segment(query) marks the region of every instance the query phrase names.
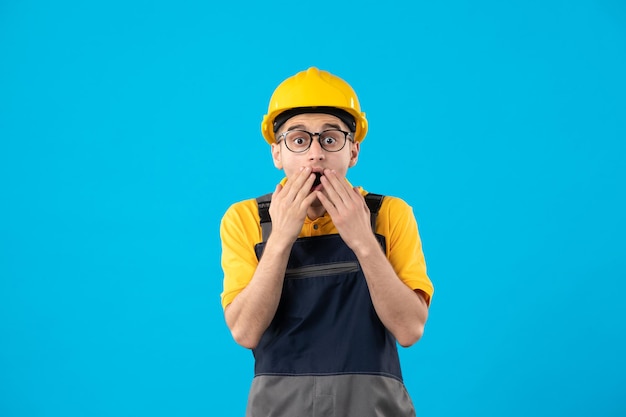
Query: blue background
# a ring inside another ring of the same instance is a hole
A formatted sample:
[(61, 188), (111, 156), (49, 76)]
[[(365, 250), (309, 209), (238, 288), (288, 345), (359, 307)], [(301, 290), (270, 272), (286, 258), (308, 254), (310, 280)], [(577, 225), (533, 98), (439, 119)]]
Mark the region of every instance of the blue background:
[(350, 181), (371, 191), (400, 196), (415, 208), (431, 278), (437, 287), (426, 332), (419, 344), (401, 351), (405, 380), (420, 416), (626, 416), (625, 202), (626, 110), (626, 4), (622, 1), (508, 1), (298, 2), (112, 1), (105, 2), (2, 0), (0, 7), (0, 416), (243, 416), (253, 365), (251, 353), (233, 342), (223, 320), (219, 297), (221, 290), (219, 220), (230, 203), (271, 191), (282, 174), (274, 169), (259, 127), (272, 91), (286, 77), (314, 65), (347, 79), (356, 90), (371, 125), (358, 164), (349, 174)]

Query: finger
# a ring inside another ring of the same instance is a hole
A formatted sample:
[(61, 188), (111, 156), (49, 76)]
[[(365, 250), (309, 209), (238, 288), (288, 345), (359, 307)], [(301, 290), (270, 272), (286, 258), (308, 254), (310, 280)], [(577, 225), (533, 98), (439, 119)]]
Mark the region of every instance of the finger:
[(312, 193), (307, 194), (303, 200), (302, 199), (301, 207), (304, 208), (308, 209), (313, 203), (317, 198), (317, 196), (315, 192), (310, 192)]
[(277, 184), (274, 191), (272, 195), (272, 201), (275, 202), (279, 201), (280, 200), (283, 193), (283, 187), (280, 183), (278, 184)]
[(369, 211), (369, 208), (367, 208), (367, 204), (364, 197), (361, 193), (360, 187), (354, 187), (352, 188), (353, 194), (353, 198), (358, 201), (361, 201), (363, 206)]
[(295, 197), (294, 201), (301, 201), (305, 200), (308, 196), (312, 194), (311, 192), (316, 176), (312, 173), (311, 172), (302, 185), (298, 190)]
[(326, 169), (328, 170), (324, 170), (324, 174), (320, 179), (322, 183), (323, 187), (322, 189), (326, 197), (334, 203), (338, 203), (342, 200), (337, 191), (337, 188), (341, 186), (337, 182), (337, 177), (331, 172), (333, 171)]
[(349, 184), (346, 179), (337, 175), (336, 171), (332, 170), (325, 170), (324, 175), (327, 181), (324, 187), (324, 191), (326, 191), (328, 196), (332, 202), (336, 205), (340, 204), (344, 204), (350, 201), (349, 188), (350, 188)]
[(288, 191), (289, 201), (294, 201), (298, 196), (303, 187), (305, 187), (307, 181), (310, 180), (311, 175), (311, 169), (307, 167), (302, 167), (299, 172), (295, 174), (290, 178), (289, 178), (285, 184), (285, 188), (289, 190)]
[(338, 212), (338, 211), (336, 207), (331, 200), (326, 196), (324, 192), (320, 191), (315, 191), (315, 193), (314, 193), (319, 200), (330, 216), (332, 219)]

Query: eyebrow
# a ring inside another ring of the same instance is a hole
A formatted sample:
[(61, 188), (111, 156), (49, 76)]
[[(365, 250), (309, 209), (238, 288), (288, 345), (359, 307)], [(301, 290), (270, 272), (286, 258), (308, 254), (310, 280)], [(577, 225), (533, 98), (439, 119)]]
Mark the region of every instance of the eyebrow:
[[(331, 129), (343, 130), (340, 125), (332, 123), (326, 123), (322, 125), (321, 130), (322, 131), (326, 130)], [(302, 124), (297, 124), (293, 125), (290, 125), (286, 130), (286, 131), (295, 130), (306, 130), (306, 126)]]

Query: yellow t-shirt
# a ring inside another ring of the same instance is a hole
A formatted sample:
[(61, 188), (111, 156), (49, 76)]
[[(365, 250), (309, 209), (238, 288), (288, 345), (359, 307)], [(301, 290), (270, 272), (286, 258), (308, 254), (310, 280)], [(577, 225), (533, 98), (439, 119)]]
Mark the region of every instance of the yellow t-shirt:
[[(224, 309), (247, 285), (255, 272), (258, 262), (254, 248), (256, 244), (262, 242), (262, 235), (256, 199), (249, 199), (231, 205), (223, 216), (220, 227), (220, 235), (222, 243), (222, 267), (224, 274), (223, 291), (221, 295), (222, 305)], [(433, 286), (426, 272), (426, 266), (417, 224), (411, 207), (404, 201), (398, 197), (385, 196), (377, 217), (376, 232), (386, 238), (386, 255), (397, 275), (411, 289), (424, 291), (429, 305), (434, 291)], [(327, 213), (314, 221), (306, 218), (299, 237), (308, 237), (339, 233)], [(361, 195), (367, 195), (366, 191), (361, 188)]]

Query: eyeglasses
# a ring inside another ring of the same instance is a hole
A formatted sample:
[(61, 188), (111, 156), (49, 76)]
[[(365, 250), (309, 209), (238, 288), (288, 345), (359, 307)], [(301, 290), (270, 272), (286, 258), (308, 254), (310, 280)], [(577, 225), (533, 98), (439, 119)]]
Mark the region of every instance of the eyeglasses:
[(277, 144), (283, 139), (288, 150), (295, 153), (301, 153), (307, 151), (311, 146), (313, 140), (313, 136), (318, 136), (318, 140), (321, 146), (325, 151), (332, 152), (337, 152), (343, 149), (346, 143), (348, 138), (352, 141), (351, 133), (335, 129), (314, 133), (302, 130), (289, 130), (282, 133), (277, 139)]

